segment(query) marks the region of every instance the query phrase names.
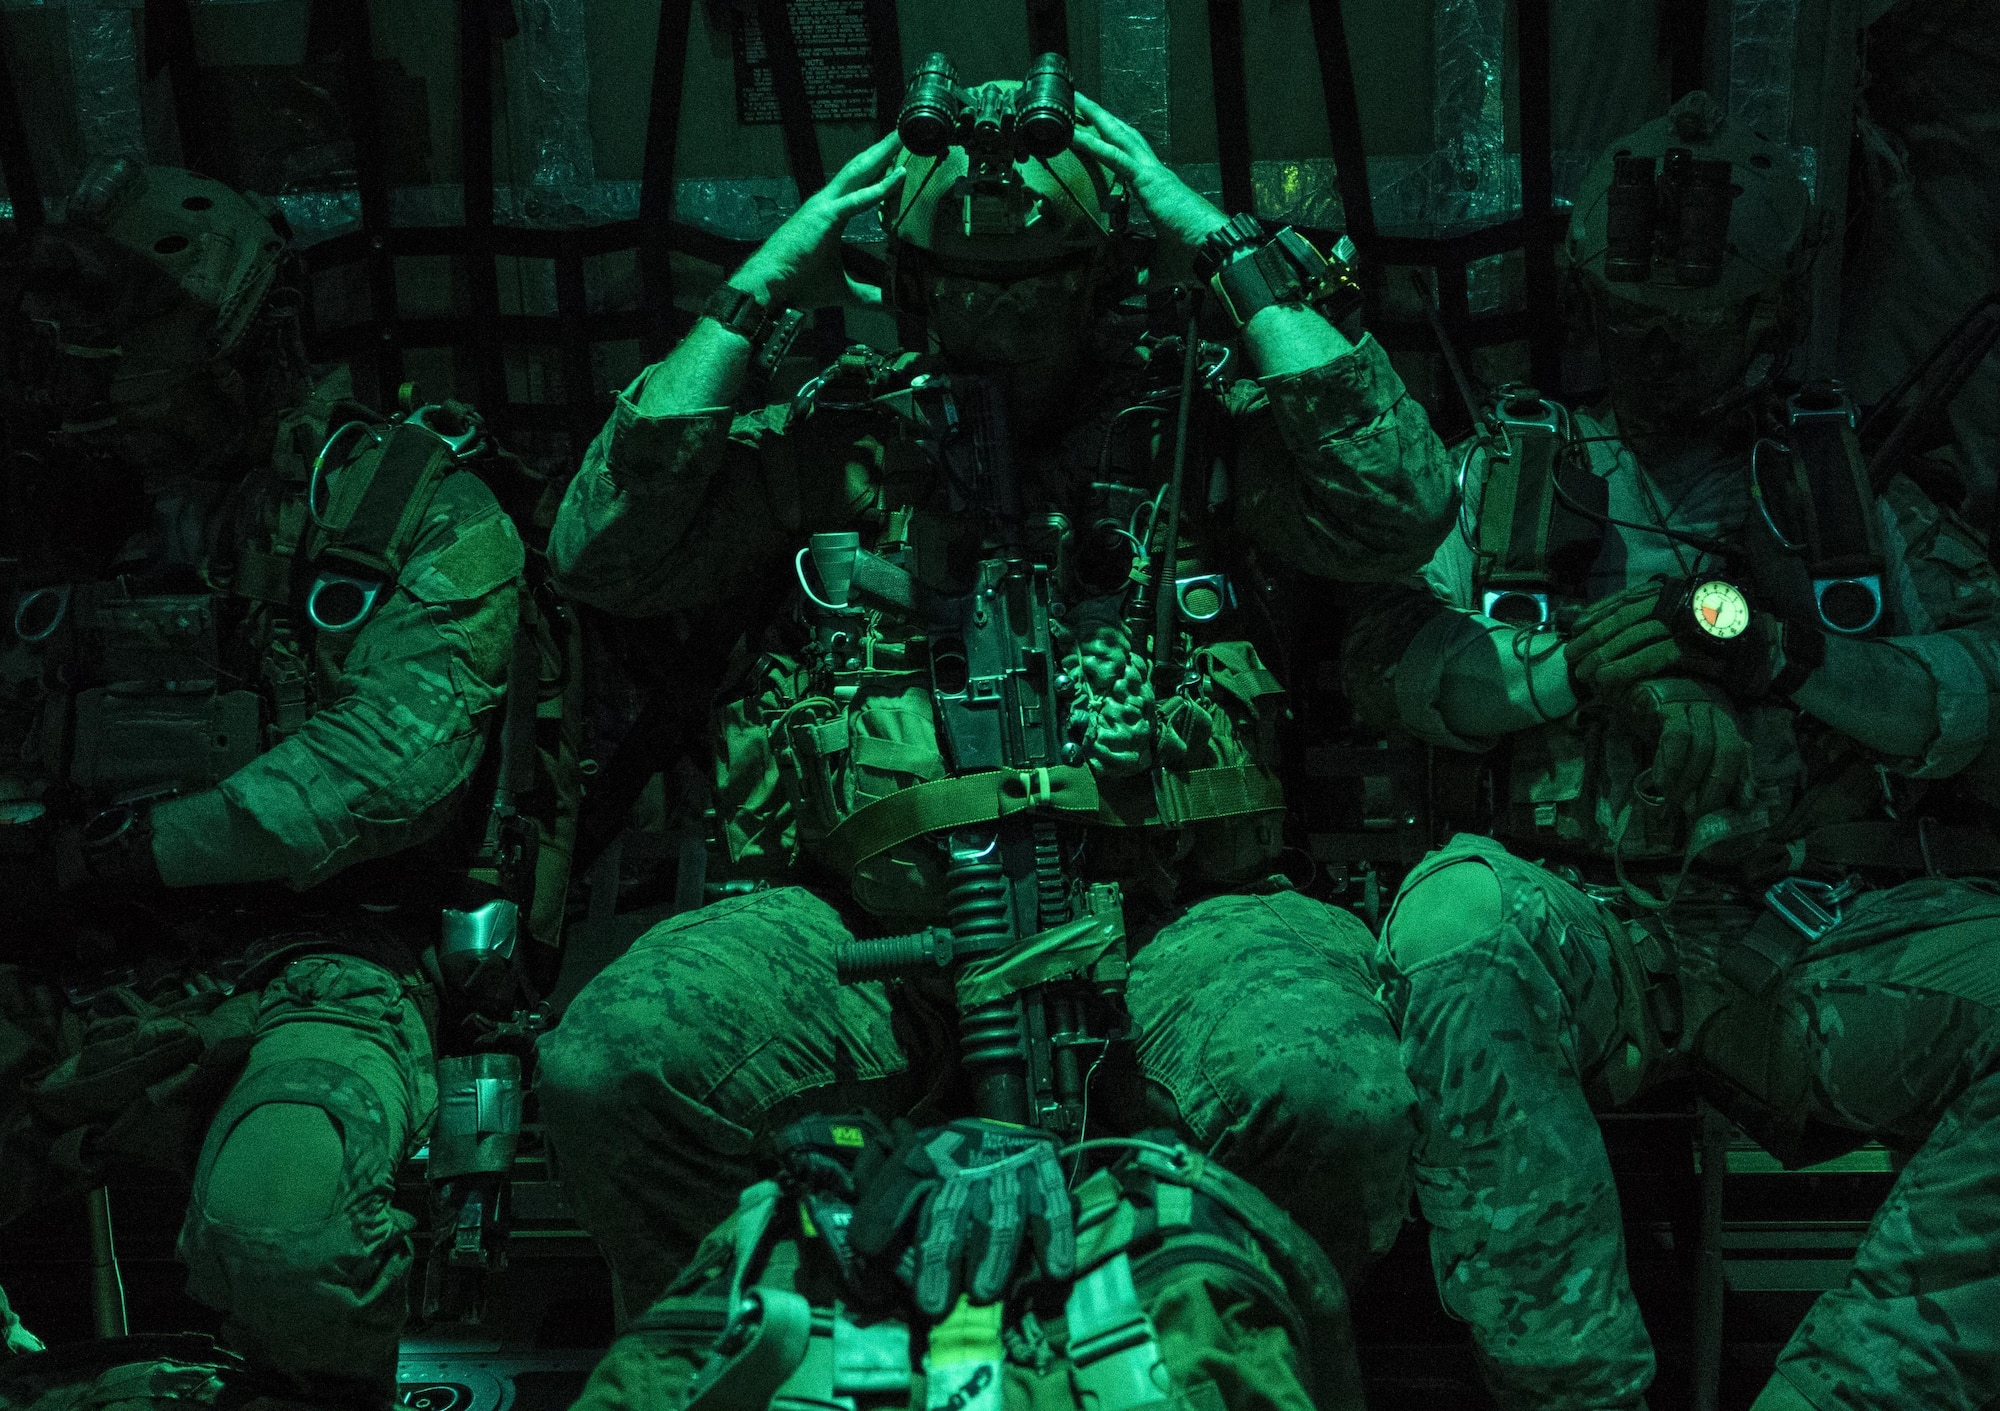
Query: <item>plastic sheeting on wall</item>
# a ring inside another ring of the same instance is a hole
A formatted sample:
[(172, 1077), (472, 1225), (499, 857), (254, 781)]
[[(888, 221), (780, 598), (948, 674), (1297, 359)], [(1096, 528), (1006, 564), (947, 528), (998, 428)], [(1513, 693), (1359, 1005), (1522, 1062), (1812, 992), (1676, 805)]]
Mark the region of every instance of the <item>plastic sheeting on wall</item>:
[(1793, 66), (1797, 27), (1797, 0), (1733, 0), (1730, 13), (1729, 78), (1729, 116), (1781, 144), (1788, 141), (1791, 124)]
[(1504, 59), (1505, 0), (1436, 0), (1433, 15), (1435, 98), (1433, 137), (1437, 155), (1429, 170), (1430, 220), (1442, 228), (1477, 224), (1513, 213), (1520, 205), (1518, 160), (1510, 163), (1505, 152)]
[(74, 102), (80, 143), (87, 160), (127, 155), (144, 156), (144, 142), (139, 100), (137, 15), (135, 9), (114, 0), (70, 0), (66, 14), (74, 89)]
[(1170, 0), (1102, 0), (1099, 29), (1100, 54), (1099, 101), (1139, 130), (1163, 160), (1170, 160), (1172, 150), (1169, 105), (1170, 37)]
[(612, 218), (599, 209), (594, 148), (589, 125), (589, 66), (585, 41), (583, 0), (516, 0), (519, 28), (515, 58), (527, 81), (507, 84), (509, 102), (525, 134), (529, 168), (524, 189), (513, 192), (516, 217), (530, 225), (590, 223)]

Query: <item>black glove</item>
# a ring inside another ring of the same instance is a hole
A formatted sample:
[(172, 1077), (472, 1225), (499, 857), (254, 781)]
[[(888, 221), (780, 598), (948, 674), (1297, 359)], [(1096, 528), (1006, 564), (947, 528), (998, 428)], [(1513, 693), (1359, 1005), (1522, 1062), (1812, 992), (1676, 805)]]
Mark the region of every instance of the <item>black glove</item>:
[(880, 1285), (871, 1288), (851, 1244), (850, 1225), (860, 1177), (883, 1166), (891, 1159), (893, 1135), (873, 1113), (863, 1112), (849, 1115), (812, 1114), (793, 1123), (781, 1132), (775, 1143), (782, 1185), (800, 1202), (809, 1217), (810, 1227), (830, 1256), (854, 1295), (880, 1295)]
[(1677, 678), (1657, 678), (1637, 683), (1626, 698), (1627, 717), (1636, 733), (1655, 742), (1654, 760), (1641, 783), (1649, 783), (1662, 806), (1684, 808), (1692, 819), (1725, 807), (1743, 807), (1752, 789), (1750, 747), (1721, 690), (1702, 682)]
[(1585, 606), (1576, 620), (1574, 634), (1563, 649), (1579, 695), (1610, 696), (1644, 679), (1681, 669), (1684, 656), (1681, 644), (1663, 616), (1663, 608), (1678, 600), (1686, 585), (1656, 578), (1607, 596)]
[(878, 1268), (892, 1260), (897, 1274), (911, 1289), (921, 1312), (942, 1317), (964, 1292), (976, 1303), (993, 1303), (1004, 1295), (1026, 1253), (1043, 1275), (1058, 1280), (1074, 1274), (1076, 1253), (1075, 1214), (1052, 1134), (985, 1120), (966, 1119), (909, 1134), (885, 1164), (864, 1176), (850, 1234), (854, 1250)]
[(796, 1194), (817, 1193), (852, 1204), (856, 1197), (856, 1174), (878, 1168), (890, 1157), (895, 1137), (871, 1111), (845, 1115), (811, 1114), (787, 1126), (776, 1139), (776, 1153), (786, 1186)]

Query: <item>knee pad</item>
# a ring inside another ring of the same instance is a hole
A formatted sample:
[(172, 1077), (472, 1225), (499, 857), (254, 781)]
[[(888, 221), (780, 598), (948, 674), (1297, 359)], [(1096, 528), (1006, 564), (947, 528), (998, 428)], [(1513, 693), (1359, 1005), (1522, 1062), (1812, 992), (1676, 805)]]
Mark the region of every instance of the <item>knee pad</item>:
[(392, 1375), (404, 1311), (414, 1218), (393, 1207), (394, 1179), (407, 1134), (372, 1085), (347, 1067), (318, 1058), (287, 1058), (250, 1069), (223, 1103), (204, 1146), (179, 1244), (191, 1295), (227, 1314), (252, 1361), (295, 1375)]
[(206, 1206), (209, 1218), (225, 1224), (245, 1226), (287, 1226), (323, 1219), (332, 1213), (344, 1163), (342, 1138), (330, 1115), (321, 1107), (292, 1102), (272, 1102), (250, 1109), (224, 1137), (209, 1169)]
[(1502, 893), (1496, 873), (1485, 862), (1470, 859), (1449, 864), (1421, 878), (1398, 897), (1384, 929), (1385, 947), (1397, 968), (1407, 973), (1496, 931), (1503, 917)]

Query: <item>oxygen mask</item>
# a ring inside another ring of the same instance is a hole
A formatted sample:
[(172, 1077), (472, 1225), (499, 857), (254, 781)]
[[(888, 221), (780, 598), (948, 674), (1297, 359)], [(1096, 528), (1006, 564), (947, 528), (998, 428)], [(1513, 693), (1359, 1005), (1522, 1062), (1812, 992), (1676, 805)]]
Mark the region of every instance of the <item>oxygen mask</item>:
[(925, 304), (940, 353), (949, 365), (967, 371), (995, 371), (1039, 365), (1075, 366), (1081, 359), (1089, 327), (1090, 289), (1085, 270), (1073, 267), (1049, 272), (1019, 275), (999, 273), (993, 279), (937, 272), (926, 278)]
[[(1716, 406), (1741, 385), (1754, 356), (1754, 303), (1698, 304), (1670, 311), (1604, 294), (1597, 301), (1599, 344), (1612, 396), (1622, 418), (1640, 417), (1656, 430), (1669, 430), (1672, 419), (1698, 418), (1704, 409)], [(1699, 434), (1704, 428), (1689, 425), (1679, 428), (1686, 434)]]

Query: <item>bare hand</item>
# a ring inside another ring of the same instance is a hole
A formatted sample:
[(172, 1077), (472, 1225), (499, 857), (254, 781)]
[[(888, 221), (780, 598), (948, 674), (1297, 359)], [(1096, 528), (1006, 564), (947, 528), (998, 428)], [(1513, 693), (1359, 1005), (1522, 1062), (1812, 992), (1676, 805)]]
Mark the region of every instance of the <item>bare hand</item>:
[(1162, 163), (1138, 130), (1080, 92), (1075, 97), (1077, 113), (1084, 121), (1075, 128), (1074, 145), (1107, 167), (1122, 180), (1137, 205), (1163, 236), (1179, 241), (1190, 249), (1226, 222), (1226, 216)]
[(841, 238), (850, 220), (876, 207), (901, 179), (902, 171), (893, 165), (902, 148), (898, 137), (893, 131), (854, 157), (775, 231), (728, 281), (734, 286), (765, 297), (770, 304), (810, 309), (843, 305), (862, 308), (880, 306), (883, 297), (880, 288), (857, 281), (846, 273), (840, 259)]

